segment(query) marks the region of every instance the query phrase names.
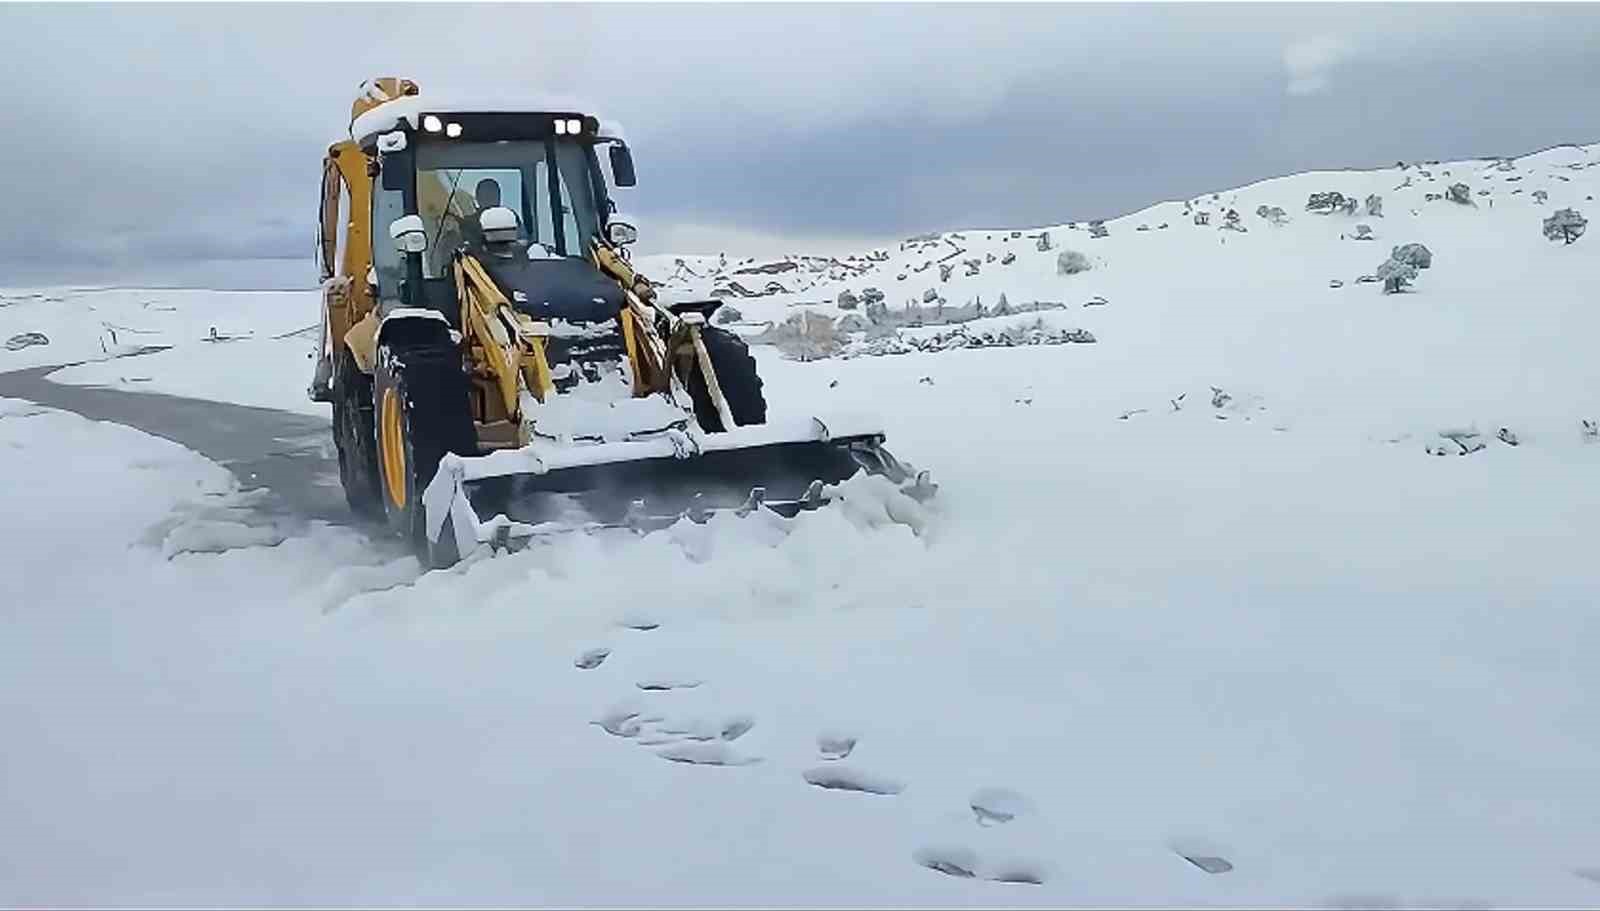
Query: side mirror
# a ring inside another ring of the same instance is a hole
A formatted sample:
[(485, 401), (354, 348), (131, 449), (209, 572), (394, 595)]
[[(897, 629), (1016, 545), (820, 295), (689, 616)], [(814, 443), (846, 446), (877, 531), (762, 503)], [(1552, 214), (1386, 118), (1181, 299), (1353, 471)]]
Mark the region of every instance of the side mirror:
[(636, 242), (638, 237), (638, 231), (633, 218), (627, 215), (613, 215), (607, 222), (605, 229), (606, 240), (614, 247), (622, 247)]
[(403, 254), (426, 252), (428, 246), (428, 240), (422, 219), (417, 215), (406, 215), (391, 222), (389, 231), (398, 251)]
[(636, 177), (634, 165), (629, 148), (624, 144), (620, 142), (609, 145), (609, 156), (614, 182), (617, 187), (627, 188), (636, 186)]

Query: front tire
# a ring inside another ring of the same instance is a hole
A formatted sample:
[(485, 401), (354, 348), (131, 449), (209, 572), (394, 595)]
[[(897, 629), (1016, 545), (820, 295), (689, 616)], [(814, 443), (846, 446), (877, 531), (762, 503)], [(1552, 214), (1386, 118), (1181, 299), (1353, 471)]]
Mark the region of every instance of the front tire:
[(340, 479), (349, 508), (358, 518), (381, 519), (384, 514), (375, 433), (373, 378), (361, 370), (350, 350), (341, 345), (337, 357), (333, 397), (333, 435), (338, 457)]
[(408, 542), (424, 565), (434, 568), (450, 565), (460, 558), (448, 526), (442, 529), (438, 543), (429, 541), (422, 497), (444, 454), (477, 455), (476, 433), (469, 408), (469, 388), (458, 348), (450, 341), (446, 328), (429, 321), (429, 327), (396, 327), (398, 337), (379, 344), (373, 390), (381, 497), (391, 530)]
[[(765, 423), (767, 408), (763, 392), (763, 383), (758, 373), (756, 362), (742, 338), (727, 330), (706, 326), (701, 328), (701, 336), (724, 398), (735, 421), (740, 427)], [(720, 432), (726, 429), (709, 391), (709, 387), (697, 360), (689, 373), (687, 385), (698, 423), (706, 432)]]

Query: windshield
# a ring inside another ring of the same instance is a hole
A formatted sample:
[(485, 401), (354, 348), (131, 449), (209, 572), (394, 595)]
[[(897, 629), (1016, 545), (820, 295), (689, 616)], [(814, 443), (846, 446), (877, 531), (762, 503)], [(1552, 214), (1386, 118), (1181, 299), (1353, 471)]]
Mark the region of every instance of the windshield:
[(423, 220), (430, 245), (423, 261), (426, 278), (445, 277), (454, 250), (479, 241), (478, 215), (485, 209), (504, 205), (518, 214), (520, 240), (542, 245), (551, 256), (584, 257), (601, 226), (589, 148), (575, 141), (554, 139), (471, 143), (427, 143), (417, 151), (417, 211)]

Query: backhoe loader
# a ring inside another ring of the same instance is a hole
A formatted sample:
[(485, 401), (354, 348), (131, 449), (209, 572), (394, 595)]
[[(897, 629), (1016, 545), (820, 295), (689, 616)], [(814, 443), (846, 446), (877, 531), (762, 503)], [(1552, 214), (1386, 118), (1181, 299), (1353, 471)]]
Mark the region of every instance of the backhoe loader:
[(770, 418), (755, 361), (740, 336), (710, 324), (719, 300), (666, 302), (649, 280), (632, 268), (626, 247), (638, 237), (633, 221), (617, 212), (609, 190), (636, 184), (633, 161), (620, 129), (569, 103), (458, 103), (426, 97), (411, 80), (389, 77), (364, 82), (351, 110), (349, 137), (330, 146), (324, 162), (319, 230), (323, 312), (319, 357), (308, 394), (332, 405), (332, 428), (346, 500), (354, 513), (387, 523), (430, 566), (447, 566), (481, 546), (514, 549), (538, 534), (575, 528), (624, 527), (645, 531), (723, 510), (769, 509), (786, 516), (825, 504), (837, 484), (862, 471), (884, 477), (908, 497), (927, 499), (935, 485), (884, 449), (885, 433), (872, 421), (840, 416)]

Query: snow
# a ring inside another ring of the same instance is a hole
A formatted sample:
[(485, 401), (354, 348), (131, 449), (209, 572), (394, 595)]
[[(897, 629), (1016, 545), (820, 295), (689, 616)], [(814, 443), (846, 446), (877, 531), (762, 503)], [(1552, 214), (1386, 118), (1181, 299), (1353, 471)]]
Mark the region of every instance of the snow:
[[(1052, 250), (1001, 230), (961, 231), (968, 257), (997, 254), (974, 276), (910, 270), (951, 250), (888, 249), (889, 260), (771, 273), (793, 289), (736, 303), (751, 321), (779, 320), (799, 301), (829, 315), (840, 290), (877, 286), (896, 307), (934, 287), (956, 307), (973, 297), (1065, 303), (1027, 318), (1094, 333), (1097, 344), (971, 349), (797, 363), (755, 346), (769, 401), (800, 412), (875, 411), (895, 455), (932, 470), (941, 490), (915, 533), (862, 478), (827, 508), (786, 521), (716, 517), (651, 535), (579, 533), (435, 572), (349, 528), (263, 517), (218, 467), (166, 441), (23, 403), (0, 401), (0, 468), (9, 516), (1, 642), (0, 898), (9, 904), (439, 904), (1015, 906), (1590, 906), (1600, 899), (1596, 627), (1599, 444), (1581, 426), (1600, 415), (1600, 365), (1589, 350), (1600, 324), (1600, 258), (1541, 236), (1543, 217), (1600, 190), (1594, 147), (1564, 147), (1515, 160), (1512, 173), (1491, 160), (1283, 177), (1191, 202), (1214, 222), (1197, 227), (1178, 201), (1106, 222), (1109, 237), (1051, 225)], [(269, 338), (316, 322), (316, 297), (164, 292), (146, 309), (136, 292), (103, 291), (0, 307), (0, 335), (42, 330), (52, 343), (0, 355), (23, 367), (98, 352), (99, 311), (147, 310), (174, 350), (61, 370), (58, 380), (110, 382), (137, 369), (144, 387), (265, 404), (277, 394), (302, 411), (312, 337)], [(1343, 238), (1358, 218), (1302, 212), (1309, 193), (1383, 194), (1382, 247), (1424, 242), (1435, 259), (1404, 295), (1354, 282), (1384, 251)], [(1494, 193), (1476, 208), (1426, 201), (1423, 171)], [(1428, 455), (1444, 433), (1477, 430), (1485, 447), (1465, 456)], [(1085, 251), (1093, 271), (1057, 276), (1061, 247)], [(1216, 230), (1227, 208), (1240, 211), (1247, 233)], [(1288, 211), (1281, 228), (1253, 215), (1259, 204)], [(683, 257), (712, 283), (719, 259)], [(204, 343), (209, 325), (245, 340)]]

